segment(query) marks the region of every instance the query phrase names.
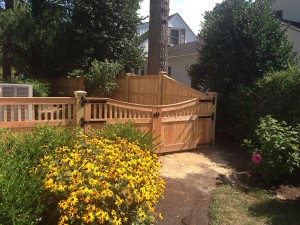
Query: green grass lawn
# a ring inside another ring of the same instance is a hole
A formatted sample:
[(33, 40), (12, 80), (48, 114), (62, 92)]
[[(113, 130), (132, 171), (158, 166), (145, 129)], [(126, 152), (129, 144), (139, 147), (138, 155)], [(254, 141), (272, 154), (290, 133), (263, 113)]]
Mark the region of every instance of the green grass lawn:
[(220, 185), (215, 190), (212, 197), (212, 203), (210, 209), (211, 221), (211, 225), (264, 225), (268, 224), (277, 225), (300, 225), (300, 200), (294, 201), (281, 200), (274, 197), (259, 189), (251, 191), (242, 189), (234, 185)]

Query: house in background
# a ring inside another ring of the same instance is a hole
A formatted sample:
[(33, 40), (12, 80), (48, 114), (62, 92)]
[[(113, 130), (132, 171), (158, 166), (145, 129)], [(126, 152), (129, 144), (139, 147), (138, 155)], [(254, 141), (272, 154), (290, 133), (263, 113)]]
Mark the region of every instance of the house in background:
[(190, 87), (191, 87), (191, 81), (187, 74), (187, 73), (186, 69), (192, 64), (196, 63), (199, 57), (198, 50), (200, 48), (200, 44), (198, 40), (197, 41), (189, 42), (188, 43), (171, 46), (168, 47), (168, 72), (169, 76), (170, 76), (176, 80)]
[[(298, 55), (299, 58), (300, 54), (300, 1), (298, 0), (275, 0), (272, 6), (273, 10), (276, 11), (277, 15), (282, 22), (283, 22), (283, 26), (287, 29), (286, 33), (289, 41), (294, 44), (293, 45), (293, 49)], [(300, 68), (300, 62), (299, 60), (297, 67)]]
[[(189, 77), (187, 76), (186, 67), (192, 64), (197, 62), (198, 57), (198, 53), (197, 49), (199, 46), (197, 37), (186, 23), (178, 13), (169, 16), (168, 22), (168, 75), (174, 79), (188, 86), (191, 86), (191, 82)], [(138, 25), (138, 34), (144, 38), (138, 47), (144, 49), (147, 58), (148, 48), (148, 40), (149, 22)], [(147, 62), (143, 70), (138, 70), (134, 71), (134, 75), (142, 75), (147, 74)]]

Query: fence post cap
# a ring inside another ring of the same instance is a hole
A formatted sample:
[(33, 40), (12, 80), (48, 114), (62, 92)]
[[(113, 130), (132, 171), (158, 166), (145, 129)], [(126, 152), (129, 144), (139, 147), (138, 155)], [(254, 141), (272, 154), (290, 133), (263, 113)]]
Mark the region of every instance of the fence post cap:
[(160, 71), (159, 74), (163, 75), (167, 75), (167, 72), (163, 71)]
[(218, 93), (214, 92), (207, 92), (207, 95), (210, 96), (218, 96)]
[(88, 93), (86, 91), (82, 91), (80, 90), (78, 91), (74, 91), (74, 95), (77, 97), (78, 96), (84, 96)]

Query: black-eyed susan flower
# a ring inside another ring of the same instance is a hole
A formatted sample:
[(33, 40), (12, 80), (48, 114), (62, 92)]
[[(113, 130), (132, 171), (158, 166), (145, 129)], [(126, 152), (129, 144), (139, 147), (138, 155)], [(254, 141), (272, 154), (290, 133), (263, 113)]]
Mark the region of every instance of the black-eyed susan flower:
[(62, 197), (58, 204), (61, 215), (65, 216), (60, 220), (60, 224), (118, 224), (131, 224), (136, 222), (136, 214), (141, 222), (145, 223), (150, 220), (155, 223), (155, 218), (150, 216), (156, 215), (154, 206), (163, 194), (164, 187), (164, 183), (159, 172), (161, 167), (155, 154), (151, 153), (149, 150), (140, 148), (136, 143), (131, 143), (124, 139), (117, 137), (115, 141), (100, 137), (79, 136), (74, 148), (63, 147), (57, 148), (53, 155), (47, 156), (40, 160), (40, 164), (35, 171), (43, 170), (45, 175), (44, 184), (46, 189), (48, 189)]

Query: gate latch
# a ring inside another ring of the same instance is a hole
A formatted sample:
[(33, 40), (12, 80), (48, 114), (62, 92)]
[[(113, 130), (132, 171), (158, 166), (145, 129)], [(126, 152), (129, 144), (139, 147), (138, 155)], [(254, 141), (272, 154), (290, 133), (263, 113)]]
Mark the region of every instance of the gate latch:
[(153, 115), (153, 118), (157, 118), (161, 115), (160, 114), (159, 112), (155, 112)]

